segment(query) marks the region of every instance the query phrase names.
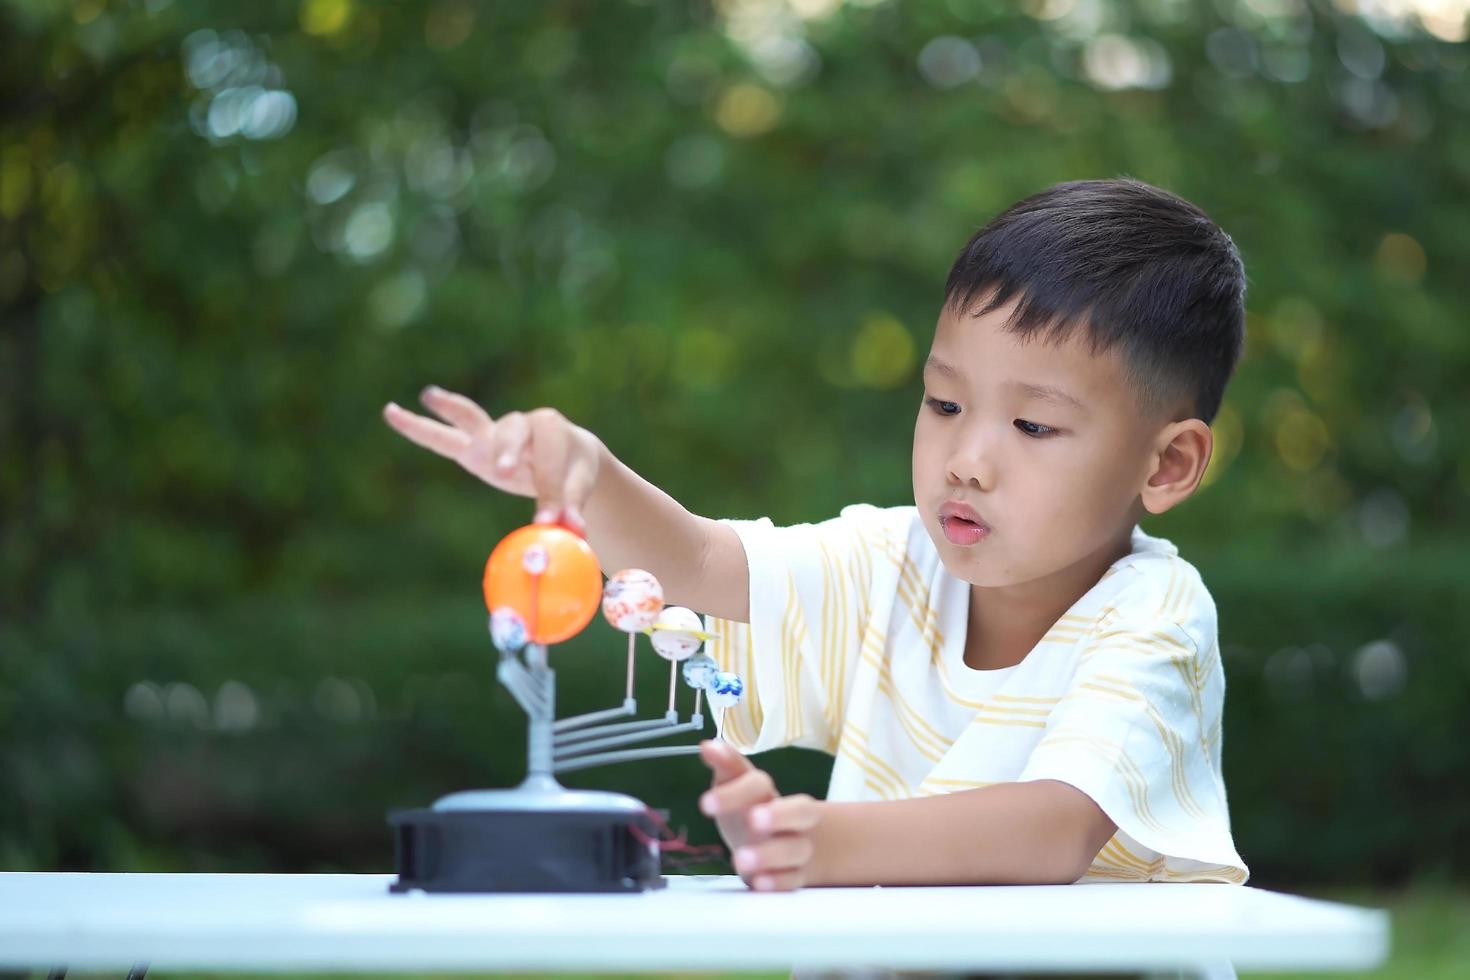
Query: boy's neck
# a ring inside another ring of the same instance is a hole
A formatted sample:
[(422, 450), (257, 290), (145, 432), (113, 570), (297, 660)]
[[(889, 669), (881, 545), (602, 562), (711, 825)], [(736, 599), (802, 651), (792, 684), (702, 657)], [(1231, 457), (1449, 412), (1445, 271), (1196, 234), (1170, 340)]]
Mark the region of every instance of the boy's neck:
[(966, 665), (978, 670), (999, 669), (1019, 664), (1073, 604), (1096, 584), (1111, 565), (1131, 551), (1131, 526), (1107, 545), (1072, 564), (1045, 577), (1018, 585), (990, 588), (972, 586), (964, 658)]

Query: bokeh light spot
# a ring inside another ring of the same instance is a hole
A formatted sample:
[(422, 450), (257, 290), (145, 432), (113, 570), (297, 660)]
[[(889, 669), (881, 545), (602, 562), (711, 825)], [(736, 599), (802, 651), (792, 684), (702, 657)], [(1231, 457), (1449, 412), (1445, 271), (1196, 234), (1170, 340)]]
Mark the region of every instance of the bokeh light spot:
[(1327, 452), (1331, 442), (1329, 430), (1324, 421), (1305, 407), (1296, 406), (1284, 412), (1278, 420), (1275, 433), (1275, 444), (1281, 460), (1290, 468), (1299, 472), (1306, 472), (1317, 466)]
[(105, 7), (103, 0), (80, 0), (73, 5), (72, 16), (75, 23), (79, 25), (85, 25), (95, 20), (103, 11)]
[(346, 27), (350, 20), (352, 12), (352, 0), (304, 0), (300, 8), (299, 21), (302, 28), (307, 34), (325, 37), (338, 34)]
[(1374, 265), (1385, 276), (1411, 285), (1418, 284), (1424, 277), (1427, 266), (1427, 257), (1425, 251), (1418, 241), (1404, 233), (1392, 232), (1383, 236), (1375, 252)]
[(1418, 0), (1416, 14), (1420, 25), (1428, 32), (1442, 41), (1458, 44), (1470, 38), (1470, 5), (1463, 0)]
[(736, 137), (749, 138), (761, 135), (769, 131), (777, 124), (781, 111), (781, 101), (767, 89), (751, 83), (739, 83), (728, 88), (719, 99), (715, 116), (717, 123), (727, 132)]
[(733, 370), (736, 352), (733, 340), (725, 334), (708, 327), (694, 327), (682, 333), (678, 338), (673, 363), (673, 377), (676, 382), (690, 388), (712, 388), (721, 386)]
[(320, 158), (311, 168), (306, 179), (306, 190), (310, 198), (318, 204), (330, 204), (341, 198), (351, 190), (356, 182), (356, 175), (347, 162), (347, 155), (342, 153), (333, 153)]
[(1214, 437), (1214, 445), (1210, 461), (1201, 480), (1201, 486), (1206, 487), (1216, 482), (1239, 453), (1243, 443), (1244, 430), (1240, 415), (1230, 403), (1222, 404), (1210, 426)]
[(371, 318), (379, 325), (389, 329), (401, 328), (411, 322), (422, 310), (427, 294), (427, 287), (423, 274), (410, 268), (377, 284), (369, 293), (367, 299)]
[(360, 261), (371, 260), (386, 250), (393, 240), (395, 223), (392, 212), (388, 205), (380, 202), (370, 202), (359, 206), (353, 212), (344, 229), (344, 242), (347, 252), (354, 258)]
[(859, 384), (874, 388), (887, 389), (901, 385), (910, 377), (914, 364), (914, 341), (908, 330), (894, 317), (888, 314), (877, 314), (868, 318), (862, 325), (854, 339), (851, 350), (851, 366), (853, 375)]
[(28, 152), (24, 146), (12, 145), (0, 152), (0, 214), (11, 220), (19, 215), (29, 201), (32, 185), (32, 178)]
[(787, 0), (790, 7), (798, 16), (806, 20), (819, 20), (824, 19), (834, 13), (842, 4), (842, 0)]
[(1150, 39), (1134, 38), (1117, 34), (1103, 34), (1087, 42), (1083, 55), (1083, 69), (1088, 79), (1094, 86), (1106, 90), (1119, 90), (1132, 88), (1161, 89), (1168, 85), (1172, 77), (1172, 67), (1166, 52), (1160, 44)]
[(124, 696), (123, 706), (125, 714), (129, 717), (139, 721), (154, 723), (162, 721), (165, 714), (165, 707), (162, 693), (157, 685), (149, 681), (139, 681), (129, 686)]
[(1324, 330), (1324, 322), (1322, 314), (1310, 300), (1300, 296), (1291, 295), (1284, 298), (1276, 304), (1263, 325), (1273, 347), (1287, 358), (1299, 362), (1312, 346), (1319, 343)]
[(329, 721), (341, 724), (356, 722), (362, 720), (364, 714), (362, 697), (357, 689), (345, 680), (335, 677), (327, 677), (319, 682), (314, 692), (312, 700), (314, 708), (320, 716)]
[(1399, 693), (1404, 686), (1407, 676), (1407, 662), (1402, 650), (1391, 641), (1380, 640), (1365, 645), (1354, 654), (1351, 666), (1352, 674), (1363, 696), (1369, 700), (1383, 700)]
[(765, 80), (780, 87), (790, 87), (806, 81), (816, 74), (821, 63), (814, 48), (801, 37), (778, 32), (761, 36), (745, 46), (752, 62)]
[(202, 693), (191, 684), (181, 682), (168, 684), (164, 690), (163, 701), (168, 716), (173, 722), (202, 730), (210, 726), (210, 713), (208, 704)]
[(220, 686), (214, 698), (213, 713), (214, 728), (222, 731), (243, 733), (252, 730), (258, 724), (260, 713), (258, 700), (252, 689), (241, 681), (227, 680)]
[(932, 86), (939, 89), (952, 89), (976, 78), (981, 68), (981, 58), (973, 44), (963, 38), (952, 36), (941, 36), (929, 41), (923, 48), (918, 57), (918, 66), (921, 73)]
[(1418, 392), (1411, 392), (1406, 403), (1396, 415), (1390, 428), (1390, 437), (1403, 459), (1416, 464), (1424, 464), (1434, 460), (1438, 444), (1438, 430), (1432, 413), (1428, 404)]
[(1374, 547), (1383, 548), (1397, 544), (1405, 538), (1409, 529), (1410, 517), (1408, 506), (1401, 495), (1391, 488), (1382, 488), (1366, 496), (1358, 506), (1358, 521), (1359, 529), (1365, 541)]
[(464, 42), (472, 33), (475, 21), (475, 10), (466, 0), (445, 0), (431, 7), (425, 22), (425, 41), (429, 46), (443, 50), (453, 48)]

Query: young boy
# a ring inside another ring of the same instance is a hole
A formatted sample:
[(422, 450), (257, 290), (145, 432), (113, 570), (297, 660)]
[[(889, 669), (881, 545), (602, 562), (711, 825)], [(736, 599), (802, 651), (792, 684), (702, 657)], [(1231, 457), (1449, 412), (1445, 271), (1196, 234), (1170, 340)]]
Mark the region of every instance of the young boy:
[[(778, 529), (762, 521), (714, 521), (694, 515), (620, 463), (595, 436), (546, 408), (493, 420), (468, 398), (430, 387), (422, 401), (448, 425), (387, 405), (386, 421), (412, 441), (453, 459), (497, 489), (538, 498), (537, 518), (584, 530), (606, 568), (644, 567), (665, 583), (668, 600), (709, 614), (710, 654), (747, 681), (747, 698), (721, 719), (726, 742), (702, 742), (701, 755), (715, 775), (700, 807), (715, 818), (745, 882), (762, 891), (821, 885), (1069, 882), (1087, 880), (1244, 882), (1248, 873), (1232, 842), (1220, 762), (1223, 683), (1214, 604), (1196, 572), (1169, 542), (1143, 534), (1136, 522), (1180, 504), (1197, 489), (1212, 452), (1211, 421), (1242, 347), (1244, 272), (1232, 240), (1188, 201), (1133, 180), (1060, 184), (1011, 206), (968, 241), (950, 272), (924, 379), (912, 455), (915, 507), (850, 506), (825, 523)], [(743, 756), (794, 743), (836, 756), (827, 800), (784, 795)]]

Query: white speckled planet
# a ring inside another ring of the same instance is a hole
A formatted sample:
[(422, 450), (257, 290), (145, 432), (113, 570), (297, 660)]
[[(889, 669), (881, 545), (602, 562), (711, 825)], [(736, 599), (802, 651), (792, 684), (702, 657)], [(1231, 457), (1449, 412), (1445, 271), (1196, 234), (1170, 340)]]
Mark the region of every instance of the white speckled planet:
[(668, 718), (677, 719), (676, 706), (677, 681), (681, 672), (686, 685), (696, 691), (693, 717), (701, 717), (701, 700), (720, 676), (734, 679), (724, 684), (718, 705), (710, 692), (711, 705), (724, 709), (737, 704), (743, 692), (743, 683), (734, 674), (722, 674), (713, 658), (699, 651), (709, 636), (699, 615), (687, 607), (665, 605), (663, 589), (655, 576), (643, 569), (623, 569), (610, 576), (603, 590), (602, 609), (604, 616), (611, 625), (628, 634), (628, 651), (625, 704), (633, 704), (636, 657), (636, 633), (646, 633), (655, 652), (670, 663)]
[(656, 622), (649, 627), (652, 645), (659, 655), (670, 661), (684, 661), (697, 653), (707, 637), (700, 617), (689, 608), (678, 606), (667, 606)]
[(618, 630), (630, 633), (642, 631), (652, 626), (664, 608), (663, 590), (655, 576), (645, 570), (633, 568), (621, 570), (610, 577), (603, 590), (602, 610), (606, 619)]

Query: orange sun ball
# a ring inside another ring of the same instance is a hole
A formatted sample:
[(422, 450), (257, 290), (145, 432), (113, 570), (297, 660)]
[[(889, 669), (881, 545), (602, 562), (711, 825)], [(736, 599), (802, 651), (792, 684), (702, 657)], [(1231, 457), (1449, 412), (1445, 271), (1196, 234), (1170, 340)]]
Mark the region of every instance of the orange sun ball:
[(508, 606), (522, 617), (530, 643), (555, 644), (576, 635), (588, 624), (599, 608), (602, 596), (602, 574), (595, 554), (582, 537), (558, 525), (535, 524), (522, 527), (505, 536), (491, 553), (486, 565), (483, 582), (484, 599), (490, 612)]

